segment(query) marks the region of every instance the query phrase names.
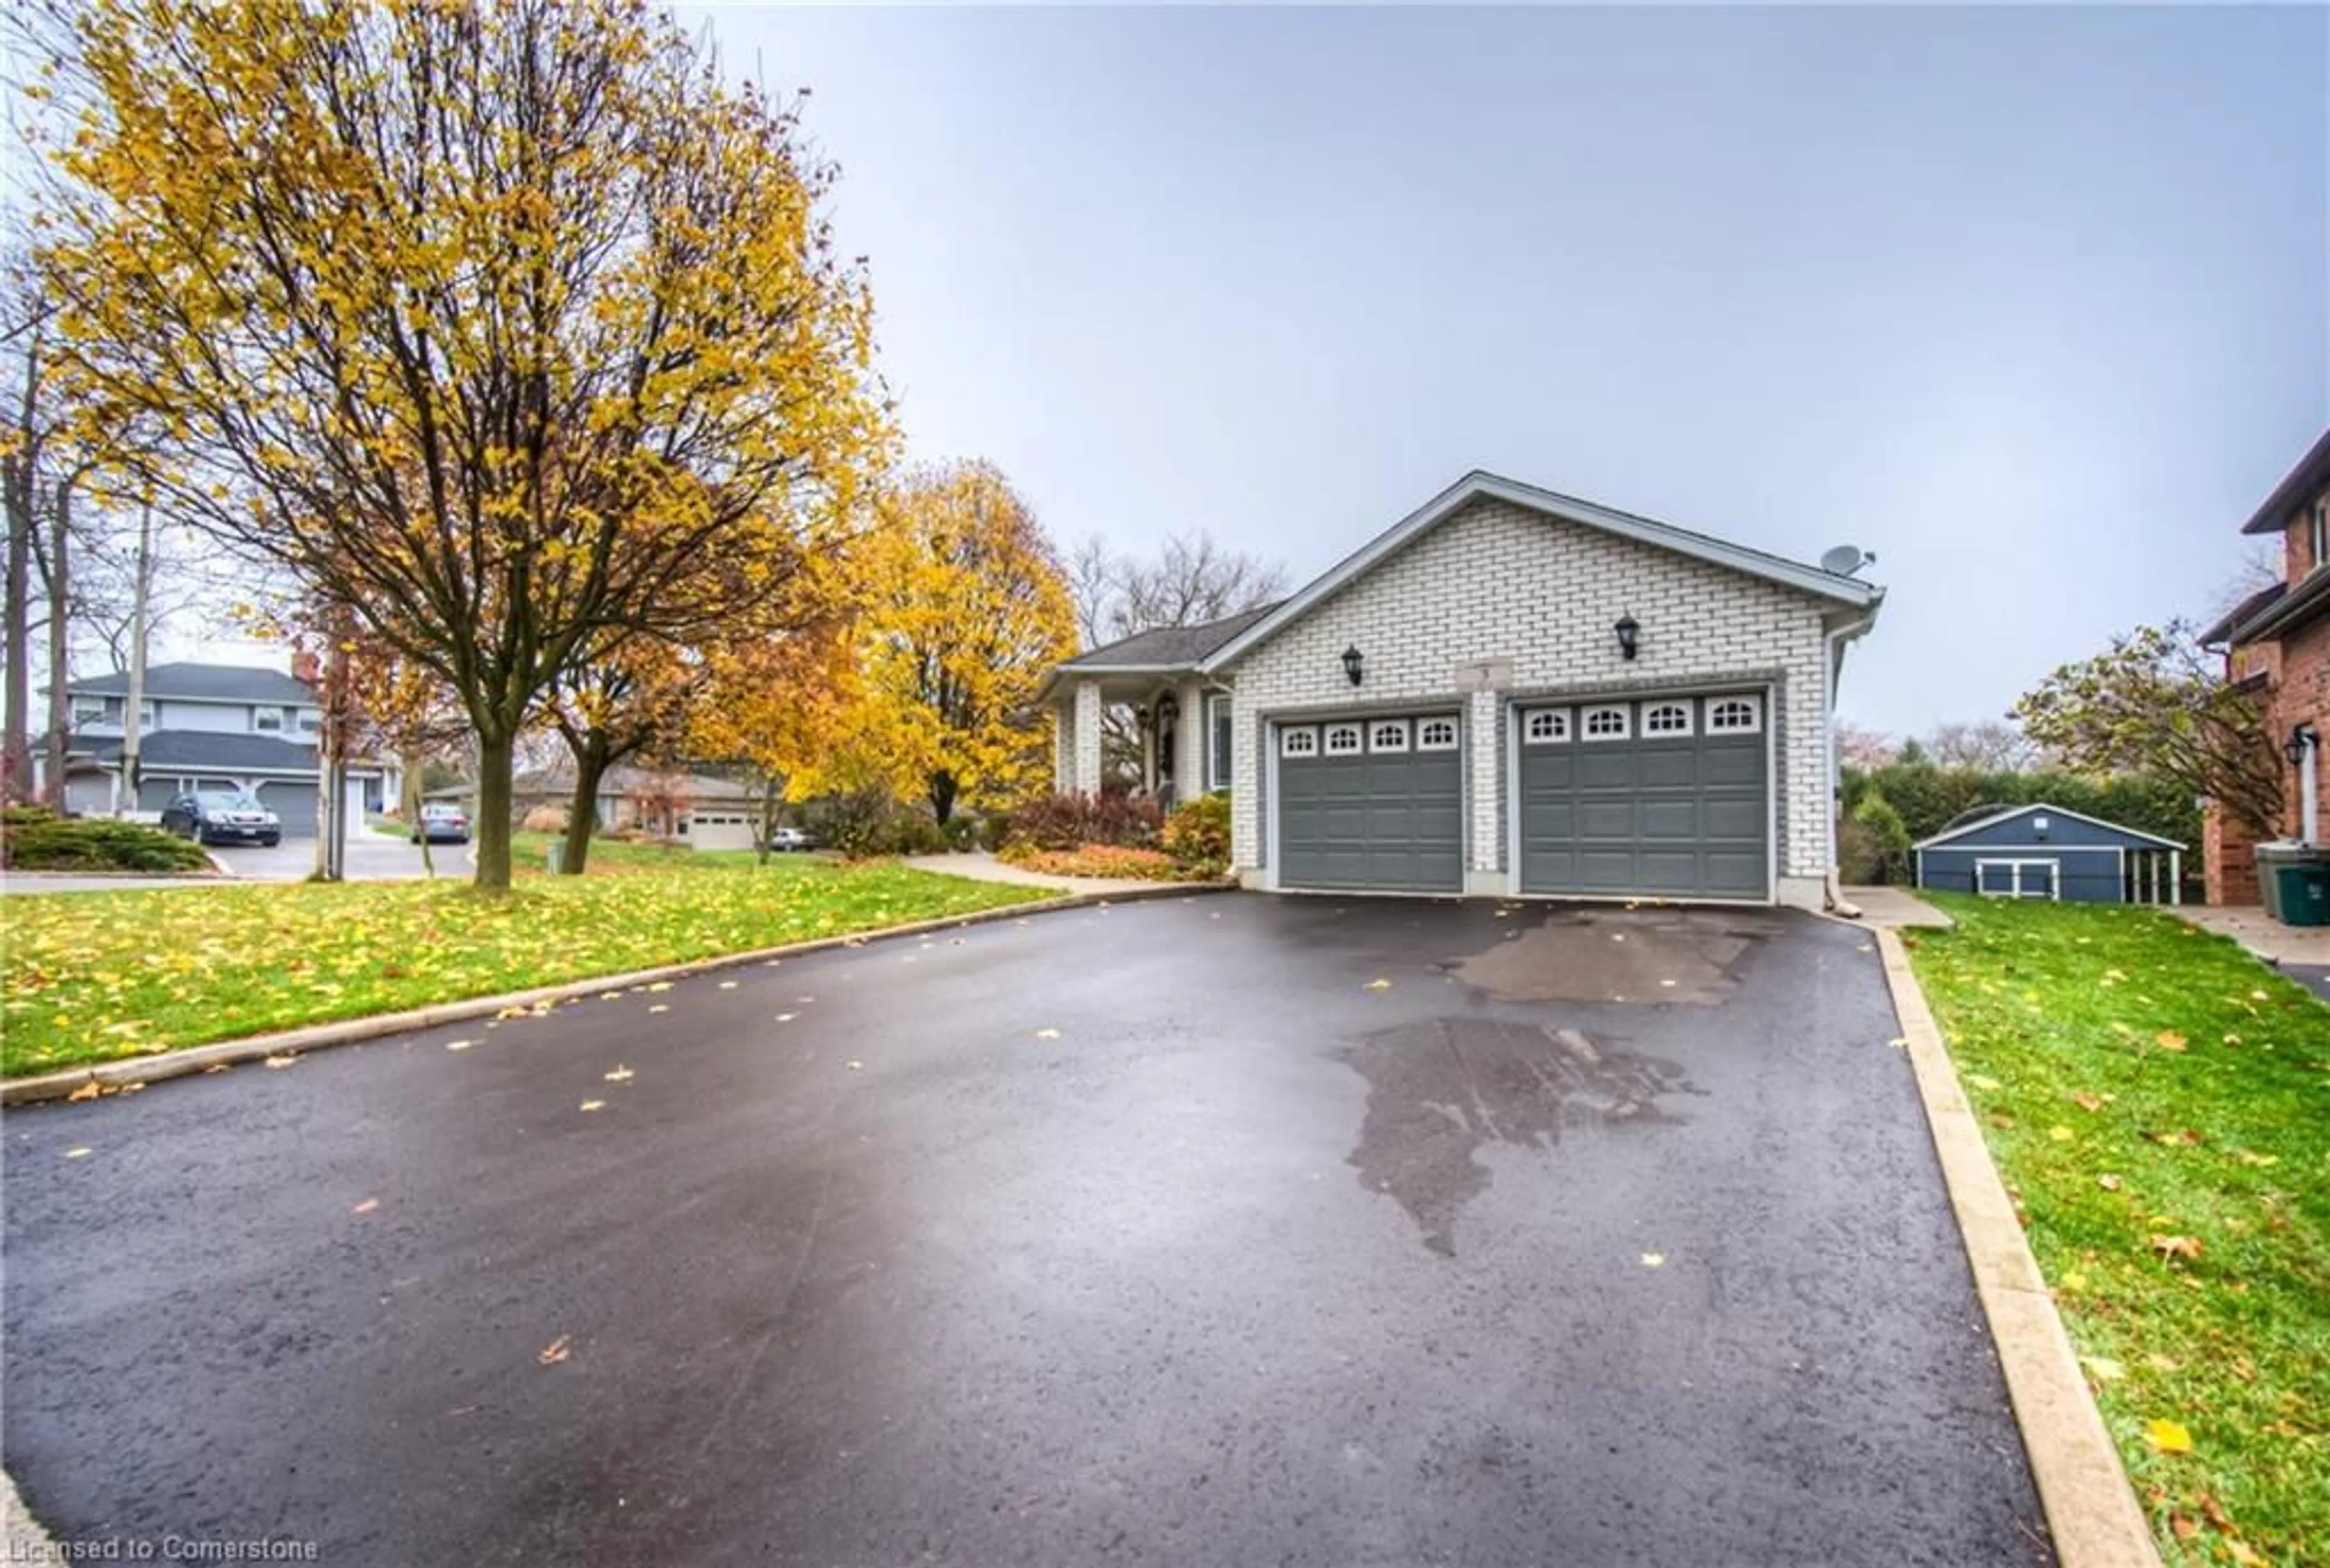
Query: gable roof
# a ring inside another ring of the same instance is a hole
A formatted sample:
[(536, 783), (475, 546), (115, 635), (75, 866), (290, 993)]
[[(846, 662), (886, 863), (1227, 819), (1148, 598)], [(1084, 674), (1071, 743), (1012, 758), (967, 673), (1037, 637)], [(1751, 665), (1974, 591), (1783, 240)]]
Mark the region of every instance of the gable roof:
[[(150, 665), (146, 671), (143, 694), (145, 699), (172, 699), (284, 705), (313, 704), (317, 700), (314, 688), (282, 670), (265, 668), (182, 661)], [(127, 696), (128, 688), (128, 674), (120, 672), (68, 681), (69, 693), (83, 696)]]
[(1685, 555), (1855, 608), (1871, 609), (1881, 602), (1885, 592), (1876, 585), (1775, 555), (1475, 470), (1201, 658), (1200, 670), (1217, 670), (1274, 634), (1472, 501), (1486, 497), (1558, 518)]
[(2229, 629), (2230, 639), (2236, 646), (2287, 634), (2330, 612), (2330, 567), (2316, 566), (2286, 593), (2275, 596), (2253, 615)]
[(2041, 813), (2073, 819), (2163, 848), (2182, 850), (2187, 847), (2181, 842), (2041, 801), (2003, 808), (1970, 822), (1953, 826), (1912, 844), (1912, 849), (1920, 850), (1940, 845), (2022, 815)]
[(1095, 671), (1164, 670), (1194, 668), (1208, 655), (1278, 606), (1272, 603), (1196, 626), (1152, 628), (1107, 643), (1063, 662), (1059, 669)]
[(2280, 532), (2286, 526), (2289, 512), (2330, 483), (2330, 428), (2325, 430), (2262, 502), (2240, 531), (2246, 536)]
[[(317, 767), (316, 747), (267, 735), (162, 728), (141, 736), (139, 751), (140, 770), (147, 774), (160, 769), (185, 771), (256, 772), (314, 774)], [(118, 763), (123, 749), (122, 739), (92, 739), (87, 755), (99, 763)], [(351, 771), (364, 775), (376, 771), (374, 765), (351, 760)]]

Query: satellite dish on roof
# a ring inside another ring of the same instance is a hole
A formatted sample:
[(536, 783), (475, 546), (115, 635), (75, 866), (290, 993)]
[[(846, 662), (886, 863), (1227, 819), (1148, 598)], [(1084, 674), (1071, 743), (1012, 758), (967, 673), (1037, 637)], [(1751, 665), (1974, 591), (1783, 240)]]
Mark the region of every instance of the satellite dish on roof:
[(1832, 575), (1848, 576), (1855, 573), (1864, 565), (1873, 564), (1876, 558), (1872, 554), (1866, 554), (1857, 547), (1849, 544), (1834, 546), (1824, 553), (1820, 561), (1821, 569)]

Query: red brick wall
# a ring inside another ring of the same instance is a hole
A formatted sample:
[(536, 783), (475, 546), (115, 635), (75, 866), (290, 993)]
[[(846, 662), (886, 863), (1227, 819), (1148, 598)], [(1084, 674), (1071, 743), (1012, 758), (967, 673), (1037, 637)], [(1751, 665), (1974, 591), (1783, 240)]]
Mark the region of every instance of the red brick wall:
[[(2281, 640), (2280, 679), (2272, 695), (2271, 714), (2276, 742), (2284, 741), (2297, 724), (2308, 723), (2330, 743), (2330, 616), (2323, 617)], [(2330, 839), (2330, 749), (2316, 752), (2317, 798), (2317, 833)], [(2300, 831), (2302, 774), (2293, 765), (2285, 775), (2285, 832), (2293, 837)]]
[(2253, 854), (2254, 838), (2212, 803), (2203, 813), (2203, 853), (2204, 900), (2210, 905), (2256, 905), (2262, 902)]

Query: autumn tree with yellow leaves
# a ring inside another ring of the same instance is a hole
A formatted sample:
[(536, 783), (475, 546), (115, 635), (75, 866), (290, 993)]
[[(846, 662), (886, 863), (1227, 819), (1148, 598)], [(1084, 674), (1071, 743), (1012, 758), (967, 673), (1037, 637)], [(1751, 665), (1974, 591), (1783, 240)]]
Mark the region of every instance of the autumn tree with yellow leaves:
[(848, 743), (886, 762), (900, 793), (920, 793), (942, 824), (962, 800), (982, 804), (1008, 801), (1034, 786), (1045, 772), (1047, 727), (1033, 700), (1045, 672), (1075, 650), (1075, 607), (1057, 553), (1027, 504), (992, 465), (972, 462), (923, 469), (885, 489), (876, 504), (876, 525), (862, 546), (865, 557), (858, 668), (861, 692)]
[(509, 885), (512, 749), (554, 684), (631, 639), (680, 647), (748, 626), (849, 515), (888, 435), (870, 366), (870, 300), (861, 269), (835, 256), (819, 210), (832, 175), (803, 149), (795, 108), (727, 87), (673, 26), (634, 0), (384, 0), (323, 7), (295, 0), (90, 0), (61, 13), (70, 34), (48, 85), (65, 124), (43, 261), (60, 291), (62, 349), (86, 394), (116, 417), (150, 419), (161, 441), (141, 476), (173, 509), (232, 546), (279, 565), (441, 682), (459, 702), (479, 746), (478, 886)]

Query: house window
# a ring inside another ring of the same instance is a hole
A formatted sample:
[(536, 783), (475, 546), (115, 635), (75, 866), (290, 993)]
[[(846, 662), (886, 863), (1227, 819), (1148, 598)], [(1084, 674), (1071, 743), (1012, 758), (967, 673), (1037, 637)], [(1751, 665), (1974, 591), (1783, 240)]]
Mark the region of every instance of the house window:
[(89, 698), (74, 698), (72, 704), (72, 723), (75, 728), (105, 724), (107, 717), (106, 704), (100, 699)]
[(1456, 749), (1458, 745), (1458, 729), (1455, 720), (1448, 718), (1429, 718), (1417, 722), (1416, 746), (1419, 751), (1444, 751)]
[(1353, 755), (1361, 752), (1363, 745), (1361, 726), (1354, 724), (1331, 725), (1325, 728), (1324, 748), (1327, 755)]
[(1207, 788), (1214, 790), (1228, 789), (1232, 784), (1234, 724), (1232, 702), (1229, 693), (1208, 694), (1206, 698), (1207, 729), (1210, 748), (1206, 768)]
[(1524, 739), (1527, 744), (1549, 744), (1568, 741), (1570, 736), (1569, 714), (1568, 709), (1556, 708), (1533, 710), (1524, 719)]
[(279, 734), (284, 727), (285, 717), (283, 709), (279, 707), (258, 707), (253, 709), (252, 728), (258, 733)]
[(1756, 733), (1760, 727), (1760, 707), (1756, 698), (1734, 697), (1710, 702), (1708, 708), (1707, 727), (1710, 734)]
[(1376, 721), (1370, 727), (1369, 750), (1379, 753), (1402, 753), (1408, 749), (1409, 727), (1407, 720)]
[(1583, 716), (1582, 733), (1587, 741), (1626, 738), (1630, 732), (1629, 709), (1624, 705), (1605, 705), (1585, 708)]
[(1316, 755), (1318, 748), (1318, 732), (1313, 727), (1290, 727), (1281, 731), (1281, 755), (1286, 757), (1308, 757)]
[(1643, 735), (1689, 736), (1692, 727), (1691, 706), (1683, 702), (1663, 702), (1645, 706), (1643, 719)]
[(300, 709), (298, 715), (298, 727), (301, 733), (313, 735), (320, 728), (320, 714), (315, 709)]

